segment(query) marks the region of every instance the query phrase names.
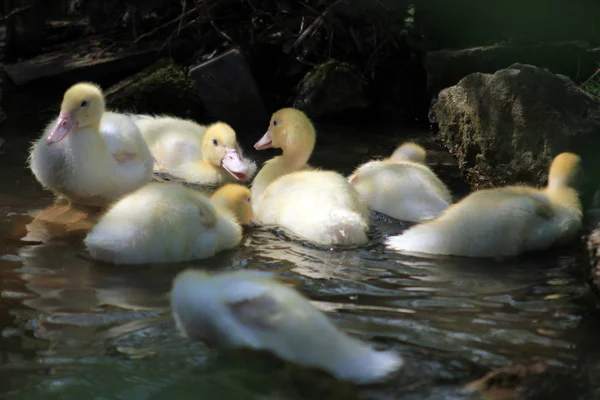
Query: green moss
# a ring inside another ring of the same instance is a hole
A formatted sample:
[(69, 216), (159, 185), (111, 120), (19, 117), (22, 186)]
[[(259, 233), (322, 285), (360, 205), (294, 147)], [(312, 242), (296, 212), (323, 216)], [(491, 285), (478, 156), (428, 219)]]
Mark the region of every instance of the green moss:
[(167, 114), (191, 118), (197, 118), (203, 114), (203, 107), (195, 92), (193, 82), (188, 78), (186, 68), (167, 61), (159, 61), (159, 62), (128, 79), (107, 90), (107, 101), (110, 108), (128, 112), (154, 114)]

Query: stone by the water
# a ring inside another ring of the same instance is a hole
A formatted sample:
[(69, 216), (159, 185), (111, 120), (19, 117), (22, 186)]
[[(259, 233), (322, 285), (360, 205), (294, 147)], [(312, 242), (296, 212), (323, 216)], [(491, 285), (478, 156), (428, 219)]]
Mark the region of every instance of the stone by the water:
[(600, 180), (600, 168), (597, 152), (600, 147), (600, 101), (578, 87), (568, 78), (531, 65), (514, 64), (508, 68), (500, 70), (493, 74), (474, 73), (464, 78), (456, 85), (441, 91), (432, 109), (438, 122), (439, 134), (449, 151), (457, 157), (461, 169), (473, 187), (478, 188), (517, 183), (540, 185), (545, 184), (549, 165), (554, 156), (565, 151), (575, 152), (581, 156), (589, 187), (586, 186), (584, 204), (589, 201)]

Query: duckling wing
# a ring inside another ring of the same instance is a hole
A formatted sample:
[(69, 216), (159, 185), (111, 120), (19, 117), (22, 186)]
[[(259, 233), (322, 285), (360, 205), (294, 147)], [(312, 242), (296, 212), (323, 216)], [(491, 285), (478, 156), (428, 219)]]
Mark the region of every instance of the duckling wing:
[(149, 150), (132, 118), (128, 115), (106, 112), (102, 118), (100, 131), (104, 138), (108, 150), (115, 158), (120, 163), (129, 160), (142, 159), (150, 157)]
[(267, 330), (273, 330), (277, 328), (276, 320), (279, 319), (283, 310), (280, 303), (269, 293), (265, 290), (261, 293), (257, 293), (253, 296), (235, 301), (228, 302), (227, 306), (232, 315), (241, 323), (246, 326), (254, 329)]
[(200, 217), (200, 222), (207, 228), (212, 228), (216, 226), (217, 220), (217, 210), (209, 199), (198, 196), (199, 200), (197, 203), (198, 212)]

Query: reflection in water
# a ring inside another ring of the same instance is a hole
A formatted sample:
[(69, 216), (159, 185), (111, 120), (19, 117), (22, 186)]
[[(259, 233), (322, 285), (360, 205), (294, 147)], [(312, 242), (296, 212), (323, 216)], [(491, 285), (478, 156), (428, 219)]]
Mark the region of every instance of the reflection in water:
[[(45, 194), (21, 167), (12, 172), (22, 177), (8, 195), (0, 195), (1, 241), (3, 250), (0, 259), (0, 395), (10, 399), (43, 398), (79, 399), (84, 398), (195, 399), (199, 398), (254, 399), (352, 399), (359, 395), (377, 399), (469, 399), (462, 385), (483, 375), (487, 370), (517, 363), (541, 362), (567, 370), (571, 377), (597, 382), (594, 342), (598, 326), (594, 311), (596, 302), (584, 285), (577, 247), (499, 261), (453, 258), (420, 258), (385, 252), (382, 238), (405, 229), (408, 225), (373, 214), (372, 242), (367, 248), (321, 249), (296, 242), (283, 232), (267, 228), (248, 230), (241, 248), (207, 260), (184, 264), (117, 267), (91, 261), (80, 241), (95, 217), (86, 210), (66, 210)], [(207, 349), (202, 343), (189, 343), (177, 333), (169, 313), (168, 294), (173, 276), (189, 266), (213, 270), (248, 268), (265, 269), (281, 273), (346, 331), (370, 341), (394, 347), (407, 360), (403, 374), (383, 385), (358, 389), (338, 383), (323, 373), (302, 370), (263, 354), (219, 352)], [(348, 148), (357, 149), (352, 166), (345, 160), (326, 160), (346, 170), (371, 156), (361, 143), (348, 139)], [(399, 141), (382, 134), (376, 142), (387, 143), (376, 151), (386, 154)], [(324, 136), (320, 143), (322, 156), (334, 154), (326, 145), (336, 137)], [(572, 398), (591, 398), (595, 387), (570, 393)]]

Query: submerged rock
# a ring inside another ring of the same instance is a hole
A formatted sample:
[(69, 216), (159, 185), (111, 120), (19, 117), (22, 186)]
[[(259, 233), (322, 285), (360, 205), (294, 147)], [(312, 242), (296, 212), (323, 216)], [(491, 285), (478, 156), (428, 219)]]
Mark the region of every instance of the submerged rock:
[(315, 118), (334, 115), (368, 107), (369, 103), (365, 94), (365, 83), (356, 69), (349, 64), (333, 60), (331, 60), (318, 66), (307, 74), (297, 86), (293, 102), (293, 107), (300, 109), (310, 116)]
[(188, 78), (186, 68), (164, 60), (156, 63), (135, 75), (105, 90), (108, 107), (123, 111), (147, 114), (165, 114), (174, 115), (184, 118), (197, 118), (203, 114), (203, 107), (196, 95), (192, 81)]
[(530, 65), (514, 64), (508, 68), (500, 70), (493, 74), (474, 73), (464, 78), (456, 85), (442, 91), (432, 109), (439, 126), (439, 133), (446, 146), (458, 159), (460, 167), (473, 187), (480, 188), (521, 182), (536, 185), (546, 182), (548, 167), (554, 156), (567, 150), (581, 155), (588, 183), (598, 182), (600, 170), (597, 152), (600, 145), (600, 101), (576, 86), (569, 78)]
[(472, 392), (476, 392), (480, 396), (471, 396), (470, 398), (485, 400), (515, 400), (570, 399), (582, 398), (576, 393), (588, 393), (587, 384), (581, 374), (551, 366), (543, 362), (538, 362), (530, 365), (515, 365), (491, 371), (478, 380), (468, 383), (465, 387)]

